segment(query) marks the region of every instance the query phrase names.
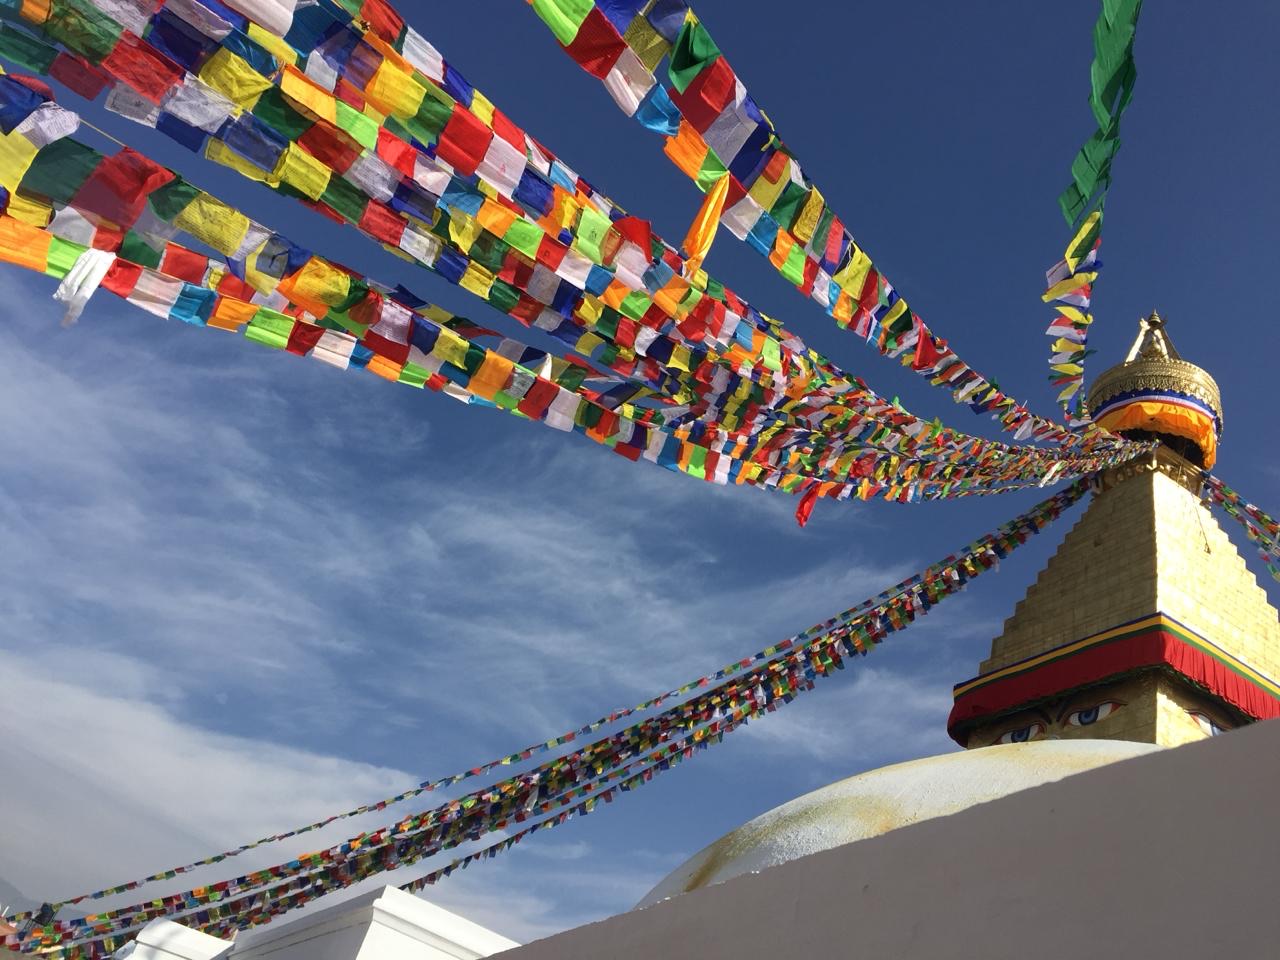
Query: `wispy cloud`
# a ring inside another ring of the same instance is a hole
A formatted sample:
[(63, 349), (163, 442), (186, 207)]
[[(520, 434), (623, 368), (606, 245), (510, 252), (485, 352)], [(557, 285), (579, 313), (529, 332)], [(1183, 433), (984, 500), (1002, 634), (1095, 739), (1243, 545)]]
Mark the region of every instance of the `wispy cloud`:
[[(901, 578), (921, 560), (900, 547), (890, 555), (863, 507), (832, 504), (820, 523), (798, 531), (789, 498), (696, 483), (487, 411), (463, 411), (447, 400), (263, 350), (232, 337), (159, 322), (103, 301), (72, 332), (60, 331), (41, 287), (3, 277), (10, 300), (34, 305), (5, 318), (8, 340), (0, 359), (0, 443), (6, 453), (0, 486), (0, 668), (7, 679), (0, 769), (22, 769), (21, 788), (6, 791), (2, 875), (34, 896), (57, 896), (179, 863), (506, 753), (657, 693), (804, 628)], [(664, 824), (638, 852), (625, 813), (533, 841), (429, 891), (430, 898), (522, 939), (627, 908), (702, 839), (666, 812), (682, 788), (669, 787), (628, 803)], [(840, 775), (877, 757), (939, 746), (943, 663), (918, 676), (905, 666), (930, 640), (928, 620), (900, 645), (906, 659), (856, 665), (840, 692), (753, 724), (745, 735), (759, 757), (794, 766), (793, 780)], [(296, 853), (344, 837), (357, 821), (297, 840)], [(734, 804), (716, 803), (706, 824), (737, 816)]]

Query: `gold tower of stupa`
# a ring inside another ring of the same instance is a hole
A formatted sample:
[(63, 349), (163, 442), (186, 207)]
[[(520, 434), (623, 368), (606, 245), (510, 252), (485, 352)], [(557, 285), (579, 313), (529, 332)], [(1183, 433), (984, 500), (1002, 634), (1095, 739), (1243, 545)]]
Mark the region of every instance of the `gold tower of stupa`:
[(1088, 405), (1097, 424), (1133, 439), (1160, 441), (1152, 452), (1100, 475), (1091, 503), (1010, 617), (975, 678), (957, 685), (948, 732), (967, 748), (1048, 738), (1118, 739), (1174, 746), (1280, 712), (1280, 616), (1200, 497), (1202, 469), (1213, 466), (1222, 419), (1218, 386), (1204, 370), (1182, 359), (1172, 345), (1159, 315), (1141, 320), (1139, 334), (1125, 362), (1101, 373), (1088, 394)]

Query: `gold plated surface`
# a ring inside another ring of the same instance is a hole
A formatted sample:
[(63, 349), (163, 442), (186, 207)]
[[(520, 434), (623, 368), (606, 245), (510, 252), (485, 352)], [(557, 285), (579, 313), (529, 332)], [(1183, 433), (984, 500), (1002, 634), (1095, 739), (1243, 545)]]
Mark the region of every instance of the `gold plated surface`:
[(1092, 412), (1114, 397), (1135, 390), (1172, 391), (1193, 397), (1209, 405), (1216, 414), (1221, 429), (1223, 416), (1220, 392), (1215, 380), (1205, 370), (1180, 358), (1164, 329), (1164, 321), (1155, 313), (1140, 322), (1140, 331), (1127, 360), (1104, 371), (1091, 386), (1087, 395), (1087, 405)]
[[(993, 642), (991, 656), (979, 666), (982, 675), (1081, 638), (1162, 611), (1266, 675), (1280, 677), (1280, 617), (1221, 527), (1198, 497), (1198, 469), (1166, 448), (1140, 460), (1106, 472), (1100, 479), (1098, 492)], [(1145, 705), (1132, 710), (1108, 732), (1101, 723), (1088, 735), (1142, 740), (1169, 745), (1186, 741), (1190, 728), (1166, 706), (1162, 709), (1146, 693), (1135, 699)], [(980, 747), (998, 736), (994, 717), (975, 729), (969, 744)], [(1210, 714), (1218, 711), (1217, 702), (1207, 694), (1187, 689)]]

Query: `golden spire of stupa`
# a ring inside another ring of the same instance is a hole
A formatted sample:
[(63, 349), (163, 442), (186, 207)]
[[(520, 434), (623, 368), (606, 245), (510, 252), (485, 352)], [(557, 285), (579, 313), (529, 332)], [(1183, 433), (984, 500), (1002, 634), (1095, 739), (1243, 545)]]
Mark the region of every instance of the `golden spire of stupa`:
[(1098, 424), (1135, 439), (1158, 439), (1161, 445), (1151, 453), (1100, 475), (1092, 502), (1004, 626), (978, 676), (957, 686), (949, 730), (958, 743), (971, 747), (1045, 737), (1080, 737), (1133, 740), (1173, 746), (1262, 717), (1280, 716), (1280, 618), (1233, 545), (1200, 500), (1201, 468), (1213, 464), (1222, 416), (1218, 387), (1207, 372), (1179, 357), (1157, 313), (1140, 321), (1138, 337), (1124, 362), (1101, 373), (1088, 394), (1088, 404)]

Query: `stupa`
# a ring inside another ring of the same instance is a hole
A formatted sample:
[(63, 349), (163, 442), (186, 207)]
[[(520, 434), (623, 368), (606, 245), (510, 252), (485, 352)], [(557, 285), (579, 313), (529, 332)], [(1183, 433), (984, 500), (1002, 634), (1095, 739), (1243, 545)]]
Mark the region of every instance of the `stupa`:
[(1099, 375), (1087, 397), (1096, 423), (1133, 440), (1156, 442), (1150, 453), (1097, 476), (1092, 501), (1010, 617), (975, 677), (956, 685), (948, 732), (965, 750), (861, 773), (786, 803), (722, 837), (671, 873), (641, 901), (642, 905), (942, 815), (1112, 762), (1205, 738), (1256, 720), (1280, 716), (1280, 616), (1200, 497), (1202, 470), (1213, 465), (1223, 424), (1219, 387), (1205, 370), (1179, 357), (1157, 313), (1140, 321), (1138, 335), (1125, 361)]

